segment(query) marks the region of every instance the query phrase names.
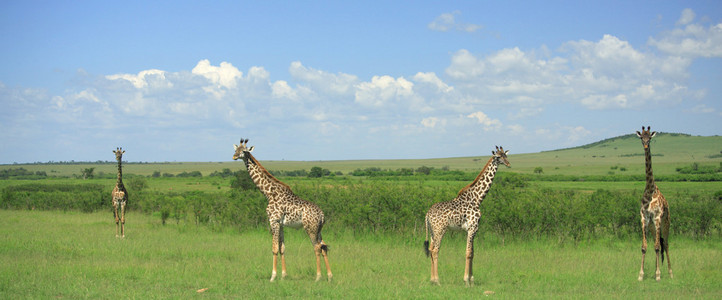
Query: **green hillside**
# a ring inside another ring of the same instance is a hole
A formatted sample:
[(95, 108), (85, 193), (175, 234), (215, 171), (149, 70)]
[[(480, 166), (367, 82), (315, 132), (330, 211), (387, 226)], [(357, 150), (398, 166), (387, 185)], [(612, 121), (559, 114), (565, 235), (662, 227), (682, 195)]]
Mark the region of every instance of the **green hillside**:
[[(502, 170), (506, 172), (533, 173), (535, 168), (541, 167), (545, 175), (561, 174), (566, 175), (603, 175), (612, 173), (619, 174), (638, 174), (644, 172), (644, 161), (643, 150), (640, 140), (633, 134), (616, 137), (577, 147), (536, 153), (518, 154), (511, 152), (509, 158), (512, 168)], [(651, 147), (655, 174), (674, 174), (676, 168), (690, 165), (695, 162), (701, 165), (719, 165), (722, 160), (722, 136), (693, 136), (682, 134), (659, 133), (652, 141)], [(447, 158), (418, 159), (321, 161), (272, 161), (259, 158), (266, 168), (273, 170), (309, 170), (315, 166), (346, 174), (355, 170), (373, 167), (395, 170), (401, 168), (416, 168), (423, 166), (438, 168), (446, 167), (453, 169), (474, 172), (481, 169), (490, 156), (485, 154), (480, 156)], [(186, 171), (200, 171), (205, 175), (225, 169), (237, 170), (244, 167), (240, 161), (220, 162), (148, 163), (129, 163), (124, 165), (124, 173), (148, 176), (156, 172), (176, 174)], [(21, 167), (31, 171), (45, 171), (50, 176), (68, 176), (80, 173), (81, 169), (94, 167), (96, 173), (115, 174), (117, 167), (115, 163), (97, 164), (49, 164), (1, 165), (0, 169), (4, 169)]]
[[(510, 153), (509, 158), (512, 167), (505, 172), (532, 173), (537, 166), (543, 169), (544, 174), (585, 175), (603, 175), (612, 172), (616, 174), (632, 174), (644, 172), (644, 160), (642, 144), (635, 134), (616, 137), (577, 147), (536, 153), (518, 154)], [(696, 162), (702, 165), (718, 165), (722, 160), (722, 136), (693, 136), (682, 134), (659, 133), (652, 141), (651, 148), (653, 156), (654, 170), (656, 174), (674, 174), (677, 167), (684, 167)], [(488, 154), (483, 156), (427, 159), (320, 161), (263, 161), (264, 165), (270, 170), (284, 170), (309, 169), (315, 165), (334, 171), (349, 172), (359, 168), (378, 167), (385, 169), (414, 168), (425, 166), (440, 168), (447, 166), (451, 169), (470, 171), (480, 170), (488, 159)], [(627, 171), (620, 171), (623, 167)]]

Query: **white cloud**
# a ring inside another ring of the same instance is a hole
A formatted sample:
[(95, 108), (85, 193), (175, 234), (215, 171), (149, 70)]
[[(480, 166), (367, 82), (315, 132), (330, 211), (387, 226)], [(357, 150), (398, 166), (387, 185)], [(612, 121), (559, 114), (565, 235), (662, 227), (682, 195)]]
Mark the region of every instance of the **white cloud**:
[(614, 96), (595, 94), (581, 99), (581, 104), (592, 110), (608, 109), (619, 108), (627, 108), (629, 105), (626, 95), (621, 94)]
[(709, 107), (708, 105), (704, 104), (699, 104), (689, 109), (685, 111), (687, 111), (698, 114), (716, 114), (720, 116), (722, 116), (722, 111), (720, 111), (713, 107)]
[(385, 76), (374, 76), (370, 82), (364, 82), (360, 83), (355, 86), (355, 101), (360, 104), (367, 106), (374, 106), (379, 107), (391, 100), (397, 100), (401, 98), (409, 97), (413, 95), (413, 83), (401, 77), (394, 79), (393, 77), (384, 75)]
[(663, 104), (675, 104), (694, 93), (687, 88), (684, 81), (688, 75), (687, 70), (691, 62), (691, 59), (676, 57), (661, 57), (635, 49), (630, 43), (611, 35), (604, 35), (599, 41), (580, 40), (567, 42), (561, 46), (556, 56), (545, 49), (541, 49), (542, 57), (537, 57), (537, 51), (524, 51), (518, 48), (508, 48), (483, 56), (476, 56), (463, 48), (452, 55), (451, 62), (445, 73), (451, 78), (456, 92), (467, 95), (477, 95), (476, 103), (491, 104), (513, 104), (523, 97), (536, 99), (533, 107), (518, 115), (528, 115), (534, 112), (540, 112), (537, 108), (554, 103), (577, 103), (590, 109), (637, 109), (648, 103)]
[(426, 128), (434, 128), (438, 125), (442, 126), (446, 124), (446, 120), (438, 118), (439, 117), (428, 117), (421, 120), (421, 122), (422, 126)]
[(449, 13), (444, 13), (436, 17), (432, 22), (427, 25), (428, 28), (434, 31), (447, 32), (445, 31), (456, 30), (471, 33), (475, 32), (483, 28), (483, 26), (478, 24), (473, 24), (456, 21), (456, 16), (462, 15), (459, 10)]
[(198, 62), (196, 66), (191, 71), (193, 74), (200, 75), (208, 79), (213, 84), (215, 88), (221, 88), (231, 89), (236, 87), (238, 78), (239, 80), (242, 76), (244, 74), (230, 63), (226, 62), (221, 62), (219, 66), (212, 66), (209, 60), (205, 59)]
[(695, 16), (695, 14), (693, 10), (689, 8), (685, 8), (682, 12), (680, 17), (676, 24), (679, 25), (686, 25), (690, 23), (694, 20)]
[(292, 77), (300, 82), (308, 84), (314, 89), (324, 93), (331, 93), (337, 95), (346, 95), (352, 92), (355, 84), (358, 82), (358, 78), (353, 75), (342, 73), (335, 74), (303, 66), (301, 62), (296, 61), (291, 63), (289, 70)]
[[(136, 75), (130, 74), (119, 74), (109, 75), (105, 77), (110, 80), (114, 80), (123, 79), (129, 81), (134, 86), (139, 89), (148, 87), (149, 81), (158, 82), (165, 82), (165, 72), (161, 70), (155, 69), (151, 69), (149, 70), (145, 70), (140, 72)], [(165, 86), (169, 88), (173, 85), (169, 83), (165, 83)]]
[(501, 128), (502, 124), (500, 120), (491, 118), (481, 111), (478, 111), (467, 115), (467, 119), (468, 118), (476, 119), (478, 123), (483, 125), (483, 129), (486, 131), (493, 130), (497, 130)]
[(674, 56), (689, 57), (693, 58), (698, 57), (722, 57), (722, 23), (720, 23), (706, 27), (697, 23), (693, 23), (695, 16), (694, 12), (690, 9), (685, 9), (677, 23), (678, 27), (670, 31), (665, 31), (656, 38), (650, 37), (648, 43), (663, 52)]
[(273, 83), (271, 88), (272, 92), (272, 96), (275, 98), (285, 98), (293, 100), (297, 100), (298, 96), (297, 92), (291, 88), (287, 82), (283, 80), (280, 80)]
[(434, 72), (428, 72), (426, 73), (422, 72), (418, 72), (413, 78), (414, 81), (424, 83), (428, 83), (436, 87), (439, 91), (444, 93), (448, 93), (453, 91), (453, 87), (452, 87), (445, 83), (440, 79), (438, 78)]
[(514, 135), (520, 135), (524, 133), (525, 131), (525, 130), (524, 126), (517, 124), (511, 124), (513, 125), (508, 125), (506, 126), (509, 132)]

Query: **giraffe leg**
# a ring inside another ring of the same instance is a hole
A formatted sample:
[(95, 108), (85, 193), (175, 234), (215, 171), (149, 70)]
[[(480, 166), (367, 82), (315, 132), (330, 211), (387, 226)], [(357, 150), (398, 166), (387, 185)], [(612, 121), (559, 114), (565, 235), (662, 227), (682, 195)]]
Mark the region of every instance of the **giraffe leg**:
[(316, 243), (314, 246), (315, 257), (316, 259), (317, 272), (315, 281), (320, 281), (322, 275), (321, 274), (320, 258), (322, 250), (321, 249), (321, 245), (320, 243)]
[(473, 284), (473, 259), (474, 253), (473, 244), (475, 233), (476, 232), (470, 231), (467, 238), (466, 257), (465, 272), (464, 277), (464, 281), (467, 287), (472, 286)]
[(438, 256), (440, 249), (440, 244), (442, 239), (445, 232), (443, 229), (439, 231), (432, 231), (432, 234), (430, 246), (431, 268), (431, 278), (430, 280), (432, 284), (440, 285), (439, 279), (438, 272)]
[(671, 266), (671, 263), (669, 255), (669, 238), (668, 240), (670, 223), (668, 213), (668, 211), (665, 211), (666, 217), (664, 220), (663, 224), (662, 235), (664, 237), (664, 241), (662, 244), (663, 249), (666, 254), (667, 261), (668, 267), (668, 271), (670, 278), (673, 278), (673, 274)]
[(278, 255), (280, 251), (281, 246), (280, 245), (280, 226), (279, 222), (271, 221), (272, 245), (273, 261), (273, 265), (272, 274), (270, 280), (271, 282), (275, 281), (277, 273), (277, 265)]
[(321, 245), (322, 255), (323, 255), (327, 271), (327, 276), (329, 283), (332, 279), (333, 275), (331, 271), (330, 265), (328, 257), (328, 247), (321, 239)]
[(668, 245), (668, 241), (665, 240), (665, 246), (664, 244), (667, 259), (668, 267), (668, 271), (670, 279), (674, 278), (673, 277), (673, 273), (672, 271), (671, 264), (669, 254)]
[(641, 214), (642, 232), (642, 249), (641, 247), (642, 257), (641, 266), (638, 279), (640, 281), (642, 281), (644, 276), (644, 268), (645, 256), (647, 248), (647, 240), (646, 236), (647, 228), (647, 222), (646, 222), (644, 214)]
[(655, 273), (655, 277), (656, 281), (660, 281), (661, 277), (660, 264), (660, 259), (661, 243), (660, 239), (661, 225), (661, 215), (660, 217), (656, 217), (654, 221), (655, 227), (655, 245), (654, 245), (656, 256)]
[(124, 230), (125, 218), (125, 208), (126, 202), (124, 201), (122, 202), (121, 203), (121, 221), (120, 219), (121, 225), (121, 237), (124, 238), (125, 236)]
[(431, 261), (431, 278), (430, 280), (432, 284), (440, 285), (438, 274), (438, 257), (439, 249), (433, 249), (430, 251)]
[(119, 237), (119, 218), (118, 214), (119, 214), (118, 208), (118, 204), (114, 201), (113, 203), (114, 209), (114, 215), (116, 226), (116, 238)]
[(285, 248), (284, 233), (282, 230), (280, 233), (281, 238), (280, 242), (280, 246), (281, 266), (282, 270), (281, 279), (285, 279), (287, 275), (286, 263), (285, 258)]

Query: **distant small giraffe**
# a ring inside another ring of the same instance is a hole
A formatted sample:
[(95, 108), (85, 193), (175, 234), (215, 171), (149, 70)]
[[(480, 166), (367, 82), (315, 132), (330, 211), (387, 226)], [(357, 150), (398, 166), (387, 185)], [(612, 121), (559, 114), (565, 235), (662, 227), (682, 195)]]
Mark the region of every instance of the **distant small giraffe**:
[(309, 236), (315, 251), (317, 268), (316, 282), (320, 280), (321, 274), (320, 255), (324, 257), (329, 282), (333, 278), (328, 258), (328, 247), (322, 239), (321, 231), (325, 221), (323, 212), (316, 204), (303, 200), (292, 192), (289, 186), (272, 176), (250, 153), (255, 147), (247, 147), (248, 140), (241, 139), (239, 146), (234, 145), (235, 151), (233, 156), (234, 160), (242, 159), (253, 181), (269, 201), (266, 210), (269, 220), (272, 237), (273, 268), (270, 282), (274, 281), (277, 274), (277, 257), (280, 252), (281, 258), (282, 272), (281, 279), (285, 278), (287, 274), (285, 259), (285, 251), (283, 227), (288, 226), (294, 228), (303, 227)]
[(650, 127), (648, 126), (646, 132), (643, 125), (641, 134), (638, 130), (636, 133), (641, 140), (645, 154), (646, 185), (641, 202), (641, 207), (640, 211), (642, 227), (642, 258), (641, 267), (638, 280), (642, 282), (644, 275), (644, 263), (647, 246), (647, 240), (646, 236), (650, 221), (654, 221), (654, 235), (656, 258), (656, 269), (655, 276), (657, 281), (661, 280), (660, 261), (660, 251), (663, 264), (664, 260), (664, 254), (667, 253), (668, 270), (670, 278), (673, 278), (670, 259), (669, 260), (668, 240), (670, 224), (669, 206), (665, 198), (656, 185), (653, 177), (650, 146), (650, 142), (657, 132), (650, 132)]
[[(461, 190), (456, 198), (450, 201), (437, 203), (431, 206), (425, 217), (426, 238), (425, 247), (426, 255), (431, 257), (431, 282), (439, 285), (438, 270), (438, 255), (441, 241), (447, 229), (459, 229), (467, 231), (466, 262), (465, 266), (464, 281), (468, 287), (473, 285), (473, 258), (474, 254), (473, 241), (478, 229), (479, 221), (481, 216), (480, 205), (490, 188), (500, 163), (510, 167), (507, 157), (508, 152), (497, 146), (491, 157), (475, 180)], [(431, 242), (429, 242), (429, 232), (431, 236)]]
[[(123, 184), (122, 179), (122, 156), (125, 151), (119, 147), (113, 151), (116, 157), (118, 164), (118, 172), (116, 184), (113, 190), (112, 195), (112, 201), (114, 209), (114, 214), (116, 225), (116, 237), (118, 237), (120, 232), (120, 236), (124, 238), (125, 236), (124, 226), (125, 222), (125, 208), (127, 203), (128, 197), (128, 193)], [(120, 214), (119, 211), (119, 206), (120, 208)]]

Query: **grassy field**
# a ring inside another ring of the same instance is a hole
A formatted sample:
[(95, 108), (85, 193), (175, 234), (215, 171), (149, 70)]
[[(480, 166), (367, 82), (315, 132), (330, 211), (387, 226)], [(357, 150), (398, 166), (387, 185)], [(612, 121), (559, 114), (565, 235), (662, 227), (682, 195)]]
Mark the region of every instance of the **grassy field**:
[(352, 236), (328, 229), (324, 237), (331, 247), (330, 257), (334, 275), (334, 282), (314, 282), (315, 262), (309, 241), (299, 230), (287, 230), (287, 260), (290, 274), (287, 279), (274, 283), (268, 282), (271, 267), (270, 236), (265, 229), (250, 229), (242, 231), (211, 231), (207, 227), (184, 224), (160, 226), (160, 219), (145, 215), (129, 214), (126, 239), (115, 239), (111, 213), (97, 213), (18, 211), (0, 210), (0, 294), (6, 299), (57, 298), (188, 298), (194, 297), (263, 299), (274, 298), (341, 298), (345, 299), (434, 298), (473, 298), (492, 290), (492, 297), (511, 298), (682, 298), (719, 299), (722, 295), (722, 243), (718, 240), (671, 240), (670, 247), (675, 279), (669, 279), (664, 268), (661, 283), (649, 277), (654, 273), (654, 261), (648, 256), (645, 281), (637, 282), (640, 254), (638, 240), (600, 240), (578, 245), (549, 243), (542, 240), (502, 242), (492, 236), (481, 234), (477, 240), (475, 264), (475, 286), (467, 289), (462, 282), (464, 243), (460, 234), (446, 236), (440, 257), (441, 286), (433, 286), (428, 282), (429, 262), (422, 249), (423, 236), (372, 235)]
[[(513, 166), (506, 172), (526, 173), (531, 175), (536, 167), (541, 167), (546, 175), (606, 175), (612, 172), (616, 174), (644, 174), (644, 161), (642, 145), (636, 135), (626, 135), (575, 148), (535, 153), (518, 154), (510, 148), (509, 160)], [(264, 160), (262, 145), (258, 145), (255, 155), (268, 170), (309, 170), (316, 165), (334, 172), (339, 171), (346, 174), (355, 170), (373, 167), (395, 170), (401, 168), (416, 168), (423, 166), (438, 168), (446, 167), (450, 169), (471, 172), (479, 171), (487, 161), (493, 146), (489, 144), (489, 150), (472, 157), (437, 158), (426, 159), (366, 160), (323, 161), (284, 161)], [(684, 167), (696, 162), (702, 165), (718, 166), (722, 161), (722, 136), (693, 136), (666, 134), (659, 134), (651, 142), (655, 175), (675, 174), (676, 167)], [(235, 171), (244, 168), (242, 162), (236, 161), (216, 162), (133, 163), (124, 165), (124, 174), (132, 174), (149, 176), (156, 171), (163, 173), (177, 174), (186, 171), (199, 171), (205, 176), (225, 168)], [(115, 162), (104, 164), (46, 164), (0, 165), (0, 169), (23, 167), (31, 171), (44, 171), (50, 176), (71, 176), (81, 174), (82, 169), (94, 167), (96, 173), (114, 174), (118, 171)], [(132, 155), (130, 151), (126, 157), (132, 161)], [(621, 171), (622, 166), (626, 171)]]

